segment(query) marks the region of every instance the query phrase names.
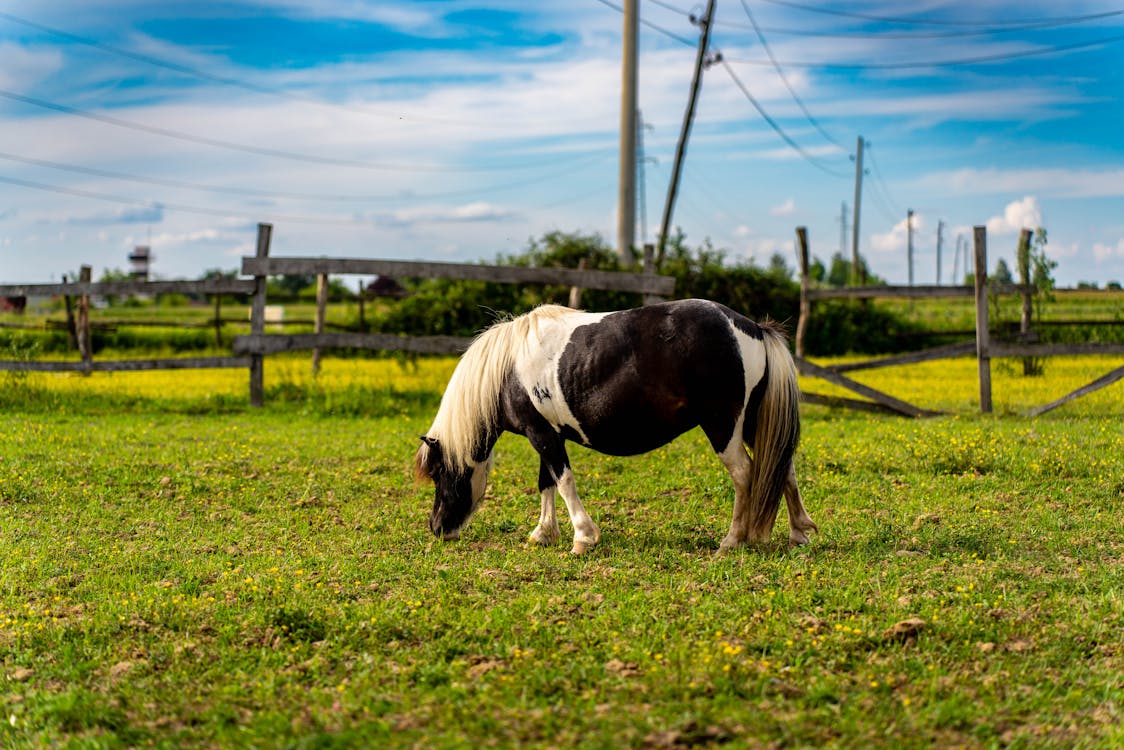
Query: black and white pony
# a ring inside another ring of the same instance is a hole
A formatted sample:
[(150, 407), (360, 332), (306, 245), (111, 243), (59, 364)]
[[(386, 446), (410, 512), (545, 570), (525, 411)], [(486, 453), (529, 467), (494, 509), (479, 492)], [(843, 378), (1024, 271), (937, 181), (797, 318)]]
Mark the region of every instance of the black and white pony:
[(808, 543), (807, 532), (818, 529), (804, 509), (795, 479), (793, 456), (799, 437), (798, 388), (794, 363), (781, 330), (770, 323), (758, 324), (720, 304), (703, 300), (683, 300), (617, 312), (591, 313), (553, 305), (542, 306), (525, 315), (493, 325), (478, 336), (460, 360), (445, 391), (436, 416), (414, 458), (417, 475), (434, 482), (436, 491), (429, 524), (435, 536), (454, 540), (484, 496), (496, 441), (505, 430), (525, 436), (540, 456), (541, 515), (530, 540), (544, 545), (556, 543), (561, 535), (555, 510), (555, 495), (561, 493), (574, 529), (574, 553), (580, 553), (599, 541), (600, 532), (579, 499), (565, 444), (568, 439), (609, 455), (637, 455), (657, 448), (699, 425), (731, 476), (735, 491), (733, 517), (721, 550), (770, 539), (782, 493), (786, 499), (792, 545)]

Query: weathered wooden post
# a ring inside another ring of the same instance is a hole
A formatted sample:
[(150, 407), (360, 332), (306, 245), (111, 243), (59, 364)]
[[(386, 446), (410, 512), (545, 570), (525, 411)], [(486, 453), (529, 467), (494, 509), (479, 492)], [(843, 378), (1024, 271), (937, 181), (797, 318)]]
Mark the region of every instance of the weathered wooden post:
[[(568, 306), (572, 309), (580, 309), (583, 290), (581, 286), (575, 285), (570, 287), (568, 301)], [(587, 258), (582, 257), (578, 263), (577, 270), (582, 271), (586, 270), (588, 266)]]
[(799, 314), (795, 340), (795, 354), (802, 359), (805, 355), (805, 338), (810, 315), (810, 308), (809, 291), (810, 285), (807, 228), (799, 225), (796, 229), (798, 258), (800, 277), (800, 293)]
[[(328, 275), (320, 272), (317, 276), (316, 309), (314, 328), (314, 334), (319, 335), (323, 333), (325, 324), (328, 284)], [(312, 359), (312, 372), (314, 377), (319, 374), (322, 351), (317, 345), (313, 350)]]
[[(1023, 344), (1030, 343), (1031, 339), (1031, 325), (1033, 310), (1033, 294), (1031, 289), (1030, 266), (1030, 248), (1033, 231), (1029, 229), (1022, 229), (1017, 250), (1017, 261), (1021, 290), (1022, 308), (1021, 312), (1019, 341)], [(1024, 376), (1035, 374), (1036, 364), (1033, 357), (1024, 357), (1022, 361), (1023, 365)]]
[(357, 283), (358, 289), (357, 295), (358, 305), (358, 319), (360, 332), (367, 332), (367, 327), (365, 319), (365, 290), (363, 280), (359, 279)]
[[(92, 362), (92, 350), (91, 329), (89, 315), (89, 295), (84, 291), (79, 297), (76, 328), (76, 333), (79, 353), (85, 373), (89, 374)], [(88, 265), (81, 265), (79, 281), (82, 285), (91, 283), (92, 277), (92, 268)]]
[[(267, 277), (264, 273), (254, 276), (255, 288), (252, 299), (250, 327), (252, 336), (262, 336), (264, 332), (264, 322), (266, 301)], [(252, 406), (261, 407), (264, 402), (264, 356), (259, 353), (250, 354), (250, 402)], [(272, 225), (267, 223), (259, 223), (257, 238), (255, 257), (263, 260), (268, 257), (272, 231)]]
[(214, 294), (214, 317), (213, 324), (215, 332), (215, 336), (216, 346), (221, 348), (222, 344), (221, 296), (222, 297), (221, 293)]
[(980, 407), (982, 413), (992, 413), (992, 408), (989, 340), (988, 301), (987, 272), (986, 226), (974, 226), (974, 254), (975, 258), (974, 289), (976, 308), (976, 343), (978, 367)]
[[(72, 297), (68, 294), (64, 294), (64, 300), (66, 316), (66, 324), (71, 350), (78, 350), (78, 343), (76, 323), (74, 314)], [(67, 276), (63, 274), (62, 279), (63, 284), (67, 284)]]

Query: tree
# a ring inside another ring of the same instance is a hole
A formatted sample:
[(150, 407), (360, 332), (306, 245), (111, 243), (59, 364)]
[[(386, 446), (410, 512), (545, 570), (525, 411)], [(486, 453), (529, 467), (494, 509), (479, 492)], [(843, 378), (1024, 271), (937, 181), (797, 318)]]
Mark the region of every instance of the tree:
[(1010, 285), (1014, 283), (1013, 276), (1009, 267), (1005, 260), (1001, 258), (997, 262), (994, 273), (993, 282), (1000, 285)]

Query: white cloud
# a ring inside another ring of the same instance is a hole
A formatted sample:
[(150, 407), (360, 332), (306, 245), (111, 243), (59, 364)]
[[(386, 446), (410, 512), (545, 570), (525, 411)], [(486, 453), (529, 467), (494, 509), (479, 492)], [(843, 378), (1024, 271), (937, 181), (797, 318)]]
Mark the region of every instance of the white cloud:
[(785, 202), (770, 209), (770, 214), (777, 217), (789, 216), (795, 213), (795, 204), (794, 199), (790, 197)]
[(987, 220), (986, 225), (989, 234), (1002, 235), (1020, 232), (1023, 228), (1034, 229), (1043, 225), (1042, 213), (1036, 196), (1028, 195), (1019, 200), (1011, 202), (1006, 206), (1002, 215), (994, 216)]
[(504, 221), (513, 217), (515, 213), (508, 209), (484, 202), (474, 202), (467, 204), (449, 207), (441, 206), (426, 206), (414, 207), (372, 217), (376, 224), (385, 227), (396, 227), (400, 228), (422, 224), (455, 224)]
[(160, 223), (164, 220), (164, 207), (158, 203), (146, 206), (129, 206), (120, 208), (114, 211), (73, 218), (68, 221), (69, 224), (77, 225), (104, 224), (124, 224), (147, 223), (151, 224)]
[(21, 88), (25, 89), (62, 68), (62, 53), (56, 49), (37, 49), (3, 41), (0, 45), (0, 86), (10, 89)]
[[(870, 248), (873, 252), (890, 254), (905, 251), (908, 246), (909, 220), (903, 219), (892, 227), (888, 232), (871, 234)], [(925, 228), (925, 221), (921, 214), (915, 213), (913, 217), (913, 228), (915, 239), (918, 232)]]
[(1093, 252), (1095, 260), (1099, 263), (1118, 259), (1124, 259), (1124, 238), (1120, 238), (1115, 245), (1097, 242), (1093, 246)]
[(1039, 194), (1063, 197), (1124, 197), (1124, 169), (1076, 169), (1056, 168), (1007, 170), (992, 168), (987, 169), (965, 168), (927, 174), (917, 181), (917, 187), (961, 194), (1015, 193), (1029, 191)]

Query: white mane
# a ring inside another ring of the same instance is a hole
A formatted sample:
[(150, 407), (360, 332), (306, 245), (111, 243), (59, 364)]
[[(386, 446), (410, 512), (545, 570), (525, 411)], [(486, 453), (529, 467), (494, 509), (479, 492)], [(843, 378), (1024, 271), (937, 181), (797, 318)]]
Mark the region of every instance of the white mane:
[[(538, 324), (544, 320), (556, 320), (577, 311), (558, 305), (543, 305), (524, 315), (494, 324), (476, 338), (458, 362), (444, 393), (438, 411), (426, 436), (439, 442), (445, 465), (452, 470), (462, 470), (470, 466), (489, 426), (494, 425), (497, 419), (500, 393), (506, 379), (529, 348), (538, 345)], [(429, 447), (423, 443), (422, 451)]]

